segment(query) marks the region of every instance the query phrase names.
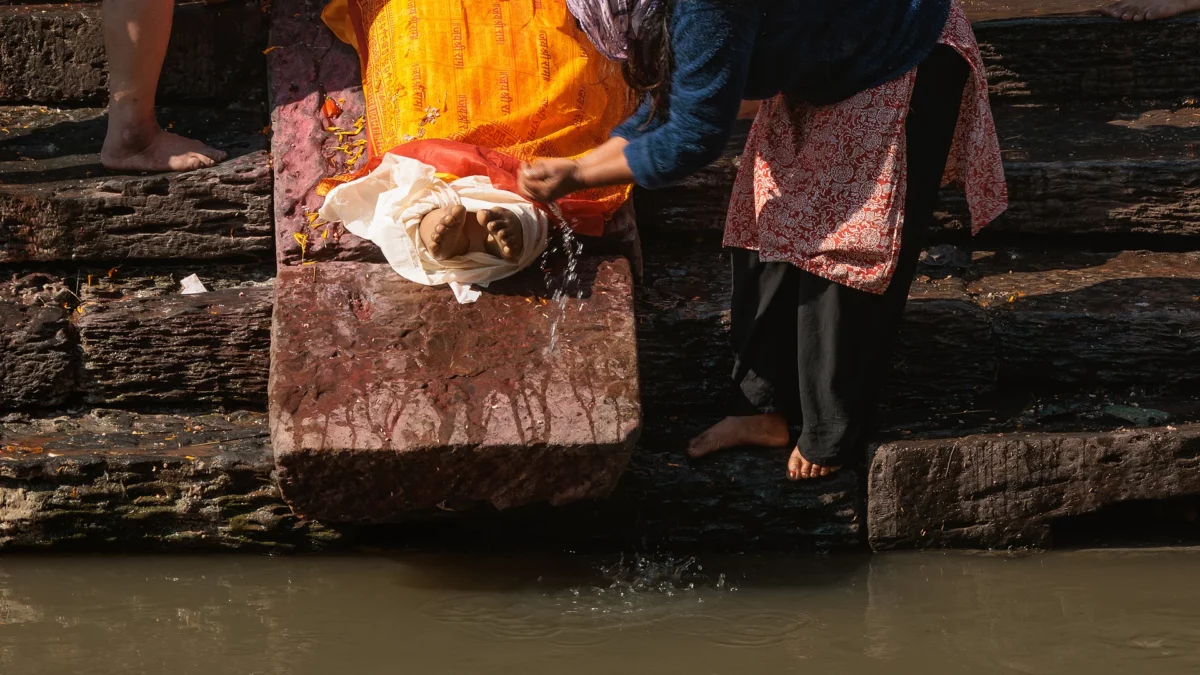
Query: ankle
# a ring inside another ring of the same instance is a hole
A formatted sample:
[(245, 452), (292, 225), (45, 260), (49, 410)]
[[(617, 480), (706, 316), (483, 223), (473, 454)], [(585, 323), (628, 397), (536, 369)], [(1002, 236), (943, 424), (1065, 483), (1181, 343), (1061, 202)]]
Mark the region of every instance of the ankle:
[(105, 143), (119, 148), (139, 151), (147, 148), (162, 131), (152, 111), (149, 115), (129, 110), (123, 110), (123, 106), (114, 103), (110, 105), (107, 132)]

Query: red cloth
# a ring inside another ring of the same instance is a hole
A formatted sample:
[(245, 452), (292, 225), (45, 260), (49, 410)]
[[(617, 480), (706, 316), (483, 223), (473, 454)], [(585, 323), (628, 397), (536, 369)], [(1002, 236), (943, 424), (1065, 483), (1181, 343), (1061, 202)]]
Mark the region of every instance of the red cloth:
[[(488, 176), (494, 187), (502, 190), (518, 193), (518, 173), (523, 162), (513, 157), (498, 151), (480, 146), (442, 139), (431, 139), (408, 142), (391, 149), (388, 153), (417, 160), (434, 167), (439, 173), (450, 174), (459, 178), (470, 176)], [(558, 202), (562, 217), (575, 233), (586, 236), (599, 236), (603, 235), (606, 216), (603, 204), (594, 200), (566, 197)], [(378, 156), (371, 159), (363, 170), (354, 176), (365, 175), (377, 167), (382, 159)], [(555, 222), (559, 220), (559, 215), (541, 205), (537, 205)]]

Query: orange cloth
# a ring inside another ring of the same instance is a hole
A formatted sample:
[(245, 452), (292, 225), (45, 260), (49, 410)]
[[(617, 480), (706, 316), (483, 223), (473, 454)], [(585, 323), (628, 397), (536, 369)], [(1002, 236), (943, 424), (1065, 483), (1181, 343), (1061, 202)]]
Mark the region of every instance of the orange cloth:
[[(323, 19), (341, 39), (357, 48), (362, 68), (368, 144), (372, 157), (417, 139), (445, 139), (496, 150), (523, 162), (542, 157), (577, 157), (603, 143), (630, 112), (631, 98), (617, 65), (600, 55), (572, 18), (562, 0), (333, 0), (324, 10)], [(601, 235), (602, 225), (629, 197), (631, 186), (620, 186), (580, 192), (575, 198), (595, 203), (603, 219), (573, 225), (582, 234)]]

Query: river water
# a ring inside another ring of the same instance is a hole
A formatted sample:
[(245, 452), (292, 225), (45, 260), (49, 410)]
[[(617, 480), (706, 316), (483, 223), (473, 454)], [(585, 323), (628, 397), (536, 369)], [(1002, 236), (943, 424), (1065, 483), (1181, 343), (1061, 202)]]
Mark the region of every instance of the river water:
[(1012, 557), (955, 553), (780, 558), (647, 559), (430, 557), (7, 557), (0, 561), (0, 674), (221, 675), (519, 674), (528, 675), (642, 674), (735, 675), (798, 673), (857, 675), (872, 673), (1170, 675), (1200, 672), (1200, 551), (1084, 551)]

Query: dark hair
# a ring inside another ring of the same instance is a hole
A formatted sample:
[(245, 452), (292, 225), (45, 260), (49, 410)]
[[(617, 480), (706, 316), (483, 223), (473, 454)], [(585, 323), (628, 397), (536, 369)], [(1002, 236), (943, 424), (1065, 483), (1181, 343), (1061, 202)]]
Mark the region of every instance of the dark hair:
[(647, 124), (668, 115), (671, 84), (674, 67), (671, 47), (670, 24), (675, 0), (660, 0), (637, 26), (631, 26), (628, 37), (628, 57), (622, 68), (624, 78), (629, 87), (643, 100), (650, 99), (651, 113), (646, 122)]

